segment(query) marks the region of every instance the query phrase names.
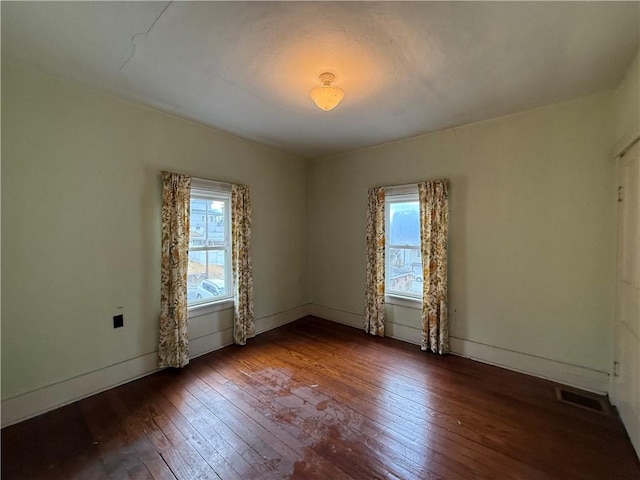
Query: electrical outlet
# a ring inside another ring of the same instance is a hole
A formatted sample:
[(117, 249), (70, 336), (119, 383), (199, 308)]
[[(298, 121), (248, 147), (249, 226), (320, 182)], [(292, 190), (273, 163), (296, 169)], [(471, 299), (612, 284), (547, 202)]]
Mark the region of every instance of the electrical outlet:
[(113, 316), (113, 324), (114, 328), (116, 328), (123, 327), (124, 323), (122, 314), (117, 315)]

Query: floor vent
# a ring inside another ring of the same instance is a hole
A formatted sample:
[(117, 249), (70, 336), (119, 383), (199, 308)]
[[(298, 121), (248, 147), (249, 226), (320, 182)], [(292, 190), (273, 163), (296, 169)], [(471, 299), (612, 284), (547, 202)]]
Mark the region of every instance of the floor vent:
[(562, 402), (605, 415), (611, 415), (606, 397), (592, 393), (566, 387), (556, 387), (557, 399)]

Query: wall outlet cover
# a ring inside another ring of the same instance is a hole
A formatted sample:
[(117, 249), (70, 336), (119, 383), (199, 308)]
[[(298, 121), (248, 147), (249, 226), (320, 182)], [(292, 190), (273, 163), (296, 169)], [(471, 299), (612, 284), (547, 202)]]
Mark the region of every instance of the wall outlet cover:
[(123, 327), (124, 323), (123, 316), (124, 315), (121, 314), (113, 316), (113, 324), (114, 328), (116, 328)]

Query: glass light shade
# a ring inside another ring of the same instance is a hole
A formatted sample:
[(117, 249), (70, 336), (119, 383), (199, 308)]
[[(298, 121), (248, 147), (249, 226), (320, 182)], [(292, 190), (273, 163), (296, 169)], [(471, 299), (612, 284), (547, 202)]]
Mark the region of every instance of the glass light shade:
[(344, 97), (344, 92), (341, 88), (329, 85), (322, 85), (316, 87), (311, 90), (310, 95), (317, 106), (321, 109), (328, 111), (336, 107)]

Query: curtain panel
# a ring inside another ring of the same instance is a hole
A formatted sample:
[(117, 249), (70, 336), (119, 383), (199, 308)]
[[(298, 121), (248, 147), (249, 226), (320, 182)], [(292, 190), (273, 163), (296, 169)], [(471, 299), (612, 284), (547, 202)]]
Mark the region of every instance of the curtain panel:
[(443, 354), (449, 352), (447, 285), (448, 202), (448, 179), (418, 183), (418, 187), (420, 210), (420, 227), (423, 280), (422, 333), (421, 349)]
[(161, 310), (159, 322), (159, 367), (183, 367), (189, 363), (188, 318), (187, 301), (187, 283), (190, 197), (191, 177), (168, 172), (162, 172), (163, 193), (162, 212), (162, 254), (161, 277)]
[(234, 340), (236, 344), (245, 345), (247, 338), (255, 336), (255, 325), (253, 299), (252, 268), (250, 256), (251, 222), (251, 206), (248, 186), (233, 184), (232, 189), (231, 206), (232, 214), (232, 267), (234, 298)]
[(367, 239), (366, 292), (366, 297), (364, 321), (364, 328), (366, 332), (372, 335), (384, 336), (384, 324), (385, 314), (384, 310), (385, 282), (385, 191), (383, 187), (376, 187), (368, 189), (367, 230)]

